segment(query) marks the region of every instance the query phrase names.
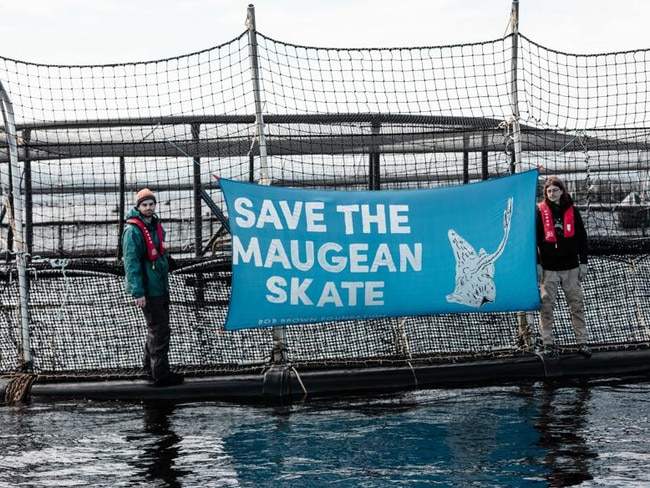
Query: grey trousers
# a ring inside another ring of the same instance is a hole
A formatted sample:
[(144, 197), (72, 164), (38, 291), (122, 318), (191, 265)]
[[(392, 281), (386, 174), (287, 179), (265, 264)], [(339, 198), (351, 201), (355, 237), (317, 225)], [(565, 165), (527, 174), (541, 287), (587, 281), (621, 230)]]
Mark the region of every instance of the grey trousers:
[(154, 380), (161, 380), (169, 376), (170, 370), (168, 355), (170, 342), (169, 309), (169, 296), (146, 297), (146, 305), (143, 310), (147, 326), (147, 335), (144, 349), (143, 364), (145, 371), (149, 372)]
[(558, 292), (560, 285), (564, 292), (570, 313), (577, 344), (586, 344), (588, 340), (588, 333), (585, 320), (583, 291), (579, 278), (579, 267), (570, 270), (556, 271), (544, 270), (542, 282), (540, 284), (540, 293), (541, 303), (539, 329), (544, 345), (552, 345), (554, 341), (553, 331), (554, 321), (554, 310), (557, 300)]

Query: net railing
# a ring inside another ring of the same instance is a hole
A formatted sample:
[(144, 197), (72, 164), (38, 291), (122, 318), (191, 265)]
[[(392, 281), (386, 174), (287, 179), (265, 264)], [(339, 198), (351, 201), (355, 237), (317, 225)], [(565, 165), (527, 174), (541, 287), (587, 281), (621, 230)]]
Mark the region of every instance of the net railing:
[[(4, 124), (0, 133), (0, 183), (3, 193), (0, 224), (0, 373), (20, 369), (23, 345), (17, 255), (26, 253), (31, 370), (40, 374), (87, 376), (128, 373), (139, 368), (145, 333), (144, 320), (124, 291), (119, 239), (136, 191), (145, 186), (157, 192), (159, 214), (167, 230), (167, 246), (181, 266), (171, 274), (172, 336), (170, 359), (174, 366), (199, 373), (252, 369), (269, 364), (274, 346), (273, 328), (224, 332), (231, 278), (227, 209), (214, 176), (257, 183), (266, 176), (272, 185), (345, 191), (412, 189), (465, 184), (539, 166), (542, 179), (553, 173), (566, 179), (585, 220), (590, 238), (590, 272), (584, 284), (590, 343), (601, 348), (646, 347), (650, 341), (650, 299), (648, 172), (648, 50), (594, 55), (567, 54), (547, 49), (520, 35), (514, 51), (512, 36), (475, 44), (385, 49), (335, 49), (291, 45), (250, 31), (220, 46), (180, 57), (139, 63), (90, 66), (41, 65), (0, 57), (0, 80), (12, 104), (18, 138), (18, 166), (11, 164)], [(521, 314), (514, 312), (396, 318), (285, 326), (284, 360), (313, 367), (521, 354)], [(556, 313), (557, 342), (567, 348), (575, 344), (567, 310), (560, 305)], [(16, 245), (15, 199), (23, 204), (22, 236), (25, 248)], [(524, 316), (536, 335), (536, 313)], [(12, 185), (14, 172), (19, 171), (20, 189)]]

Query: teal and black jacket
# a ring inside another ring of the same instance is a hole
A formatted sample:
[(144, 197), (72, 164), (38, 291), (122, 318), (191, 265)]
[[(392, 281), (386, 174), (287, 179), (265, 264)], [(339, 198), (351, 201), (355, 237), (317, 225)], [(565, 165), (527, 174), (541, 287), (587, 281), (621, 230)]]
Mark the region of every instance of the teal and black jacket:
[[(125, 291), (134, 298), (153, 296), (163, 296), (169, 293), (169, 265), (167, 253), (159, 253), (155, 262), (149, 259), (145, 238), (140, 228), (134, 224), (126, 223), (122, 238), (122, 246), (125, 276)], [(144, 223), (152, 238), (157, 249), (161, 249), (157, 230), (160, 220), (155, 214), (150, 224), (146, 223), (137, 209), (133, 208), (126, 216), (126, 219), (136, 218)]]

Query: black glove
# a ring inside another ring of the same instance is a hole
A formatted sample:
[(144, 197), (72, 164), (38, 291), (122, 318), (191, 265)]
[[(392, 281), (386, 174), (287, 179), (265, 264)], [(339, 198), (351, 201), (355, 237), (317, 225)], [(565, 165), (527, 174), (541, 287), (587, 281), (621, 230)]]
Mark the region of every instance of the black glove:
[(169, 255), (167, 255), (167, 259), (169, 272), (172, 272), (180, 268), (179, 267), (179, 266), (175, 259), (174, 259)]

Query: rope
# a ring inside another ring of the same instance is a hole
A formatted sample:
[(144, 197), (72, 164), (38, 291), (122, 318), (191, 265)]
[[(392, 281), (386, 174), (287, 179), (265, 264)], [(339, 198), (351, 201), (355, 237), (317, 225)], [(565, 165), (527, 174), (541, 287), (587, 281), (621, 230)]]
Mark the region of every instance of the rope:
[(8, 383), (5, 392), (5, 405), (16, 405), (25, 403), (29, 398), (32, 385), (36, 379), (36, 376), (31, 374), (19, 374), (12, 377)]
[(410, 351), (410, 347), (408, 339), (408, 336), (406, 332), (405, 325), (408, 319), (407, 317), (402, 317), (398, 323), (398, 336), (396, 337), (397, 353), (407, 356), (412, 359), (412, 355)]
[(418, 381), (415, 369), (409, 360), (407, 363), (410, 368), (413, 375), (414, 381), (414, 385), (417, 390), (418, 386), (419, 388)]
[(514, 147), (515, 143), (514, 125), (517, 121), (516, 116), (512, 115), (499, 123), (498, 128), (503, 130), (503, 149), (505, 157), (505, 164), (508, 173), (513, 160), (516, 164), (522, 165), (522, 161), (516, 161), (516, 157), (512, 157), (515, 151)]
[(542, 364), (544, 372), (544, 377), (548, 379), (549, 375), (547, 368), (546, 359), (542, 352), (538, 351), (533, 352), (540, 360)]
[(298, 372), (294, 366), (292, 366), (291, 369), (295, 374), (298, 381), (302, 389), (304, 394), (302, 399), (301, 400), (301, 401), (305, 401), (307, 399), (308, 393), (304, 384)]

